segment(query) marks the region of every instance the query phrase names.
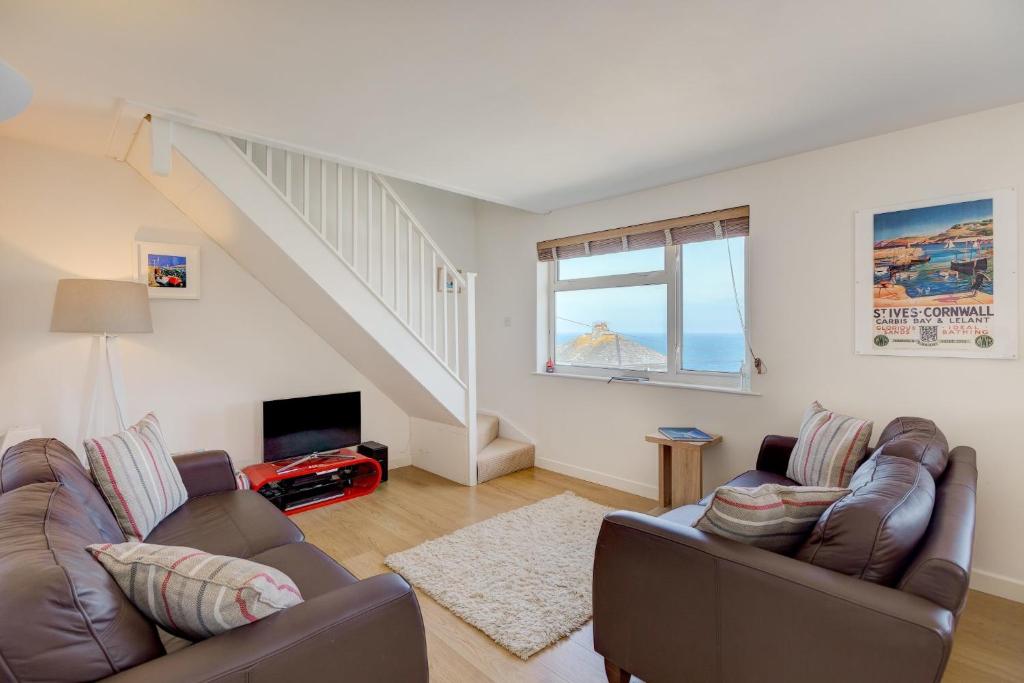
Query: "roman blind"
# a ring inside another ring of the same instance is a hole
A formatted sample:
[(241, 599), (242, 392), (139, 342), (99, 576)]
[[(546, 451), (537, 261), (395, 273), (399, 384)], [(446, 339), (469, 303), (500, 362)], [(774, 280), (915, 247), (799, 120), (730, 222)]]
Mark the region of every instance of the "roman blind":
[(729, 237), (744, 236), (749, 233), (749, 205), (682, 217), (666, 219), (647, 223), (543, 241), (537, 243), (538, 260), (542, 262), (565, 259), (705, 241)]

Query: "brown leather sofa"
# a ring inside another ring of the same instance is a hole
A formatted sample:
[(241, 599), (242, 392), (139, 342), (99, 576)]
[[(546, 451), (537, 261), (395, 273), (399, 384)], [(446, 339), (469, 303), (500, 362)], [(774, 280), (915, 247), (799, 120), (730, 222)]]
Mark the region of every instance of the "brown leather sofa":
[(306, 601), (270, 617), (167, 654), (155, 627), (129, 601), (103, 568), (84, 549), (89, 543), (125, 541), (110, 510), (75, 455), (62, 443), (53, 439), (35, 439), (10, 448), (0, 460), (0, 660), (0, 681), (89, 681), (101, 679), (121, 682), (204, 681), (242, 682), (279, 681), (428, 681), (425, 636), (418, 602), (410, 586), (394, 573), (358, 580), (314, 545), (304, 542), (301, 530), (256, 492), (235, 490), (234, 471), (225, 451), (208, 451), (175, 457), (190, 499), (152, 531), (146, 542), (194, 547), (211, 553), (247, 558), (282, 570), (296, 582)]
[[(649, 683), (672, 681), (782, 682), (940, 681), (951, 650), (954, 628), (967, 598), (974, 533), (977, 472), (975, 451), (965, 446), (949, 450), (945, 438), (932, 422), (917, 418), (898, 418), (885, 428), (870, 458), (859, 467), (850, 486), (853, 492), (827, 510), (802, 548), (791, 558), (691, 528), (710, 498), (657, 516), (618, 511), (605, 517), (597, 545), (593, 584), (595, 650), (604, 656), (609, 681), (626, 682), (632, 673)], [(762, 444), (755, 468), (729, 482), (739, 486), (792, 482), (785, 474), (794, 438), (768, 435)]]

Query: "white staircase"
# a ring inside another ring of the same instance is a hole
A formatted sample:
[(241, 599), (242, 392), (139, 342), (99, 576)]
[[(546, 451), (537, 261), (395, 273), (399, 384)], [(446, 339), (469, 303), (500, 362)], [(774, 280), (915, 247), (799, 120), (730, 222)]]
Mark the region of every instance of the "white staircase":
[(477, 414), (477, 479), (480, 483), (520, 470), (534, 466), (535, 449), (533, 444), (501, 435), (501, 421), (497, 416), (481, 413)]
[(382, 176), (321, 158), (223, 135), (186, 125), (155, 119), (140, 124), (125, 159), (204, 231), (414, 419), (460, 437), (456, 448), (447, 436), (444, 447), (427, 445), (413, 448), (413, 463), (464, 484), (476, 484), (475, 273), (460, 273)]

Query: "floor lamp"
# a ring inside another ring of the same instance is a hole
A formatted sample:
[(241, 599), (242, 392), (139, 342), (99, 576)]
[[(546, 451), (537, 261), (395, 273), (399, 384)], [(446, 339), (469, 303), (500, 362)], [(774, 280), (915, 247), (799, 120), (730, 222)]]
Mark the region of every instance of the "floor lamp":
[(124, 383), (116, 335), (127, 333), (149, 333), (153, 331), (146, 284), (137, 282), (88, 279), (63, 279), (58, 282), (51, 325), (51, 332), (86, 333), (97, 336), (99, 343), (99, 360), (89, 373), (91, 385), (81, 427), (81, 438), (88, 436), (96, 411), (99, 388), (105, 375), (111, 387), (116, 418), (121, 431), (127, 427), (124, 410)]

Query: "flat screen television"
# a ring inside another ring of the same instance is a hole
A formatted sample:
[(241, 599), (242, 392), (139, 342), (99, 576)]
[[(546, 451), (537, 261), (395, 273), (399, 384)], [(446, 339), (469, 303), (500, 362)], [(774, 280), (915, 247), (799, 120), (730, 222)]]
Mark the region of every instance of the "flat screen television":
[(327, 452), (359, 444), (361, 440), (361, 414), (360, 391), (334, 394), (275, 400), (263, 402), (263, 459), (267, 462), (311, 454), (317, 452)]

